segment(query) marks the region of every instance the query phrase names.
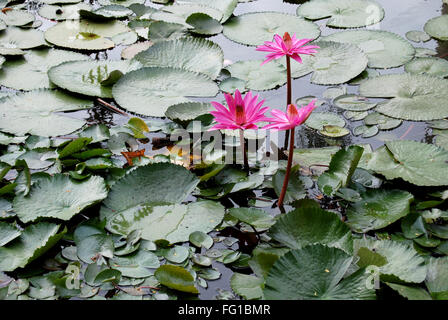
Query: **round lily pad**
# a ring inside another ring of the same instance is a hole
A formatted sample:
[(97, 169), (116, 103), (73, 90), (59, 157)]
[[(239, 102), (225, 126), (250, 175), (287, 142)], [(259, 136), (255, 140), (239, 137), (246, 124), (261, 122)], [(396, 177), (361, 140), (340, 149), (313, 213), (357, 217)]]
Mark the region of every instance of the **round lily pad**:
[(53, 5), (54, 4), (62, 4), (60, 5), (67, 4), (73, 4), (81, 2), (83, 0), (42, 0), (42, 3)]
[(187, 96), (202, 97), (215, 96), (219, 90), (216, 84), (208, 77), (202, 74), (180, 69), (173, 68), (151, 67), (147, 67), (125, 74), (113, 87), (113, 96), (120, 106), (130, 111), (150, 116), (161, 117), (165, 116), (165, 112), (169, 106), (181, 103), (188, 102)]
[(182, 4), (177, 4), (177, 3), (170, 6), (167, 6), (162, 9), (165, 11), (170, 12), (176, 15), (183, 17), (185, 20), (193, 14), (198, 13), (206, 14), (208, 16), (216, 20), (221, 21), (223, 14), (220, 10), (214, 8), (206, 5), (200, 4), (193, 4), (195, 3), (187, 4), (188, 3)]
[(355, 127), (353, 130), (353, 134), (356, 136), (361, 136), (364, 138), (369, 138), (375, 136), (379, 131), (378, 126), (374, 125), (369, 126), (367, 125), (362, 125)]
[(398, 35), (391, 32), (379, 30), (352, 30), (350, 31), (338, 32), (323, 38), (323, 40), (355, 44), (368, 56), (368, 66), (371, 68), (389, 68), (398, 67), (410, 61), (415, 56), (415, 48), (407, 41)]
[(232, 77), (240, 79), (244, 81), (247, 88), (250, 89), (260, 91), (273, 89), (278, 86), (283, 86), (286, 82), (286, 71), (285, 67), (276, 61), (272, 61), (271, 63), (261, 66), (262, 60), (250, 60), (246, 61), (239, 61), (225, 68), (231, 73)]
[(349, 95), (342, 95), (333, 100), (334, 105), (342, 109), (352, 111), (366, 111), (371, 109), (375, 107), (377, 103), (370, 102), (367, 98), (352, 94), (347, 94)]
[(407, 120), (422, 121), (441, 119), (448, 117), (448, 108), (444, 107), (448, 97), (448, 80), (438, 78), (425, 75), (407, 74), (398, 74), (384, 75), (369, 79), (364, 82), (360, 85), (359, 91), (361, 95), (369, 97), (382, 98), (392, 98), (377, 105), (376, 110), (381, 113), (390, 117)]
[(0, 18), (6, 25), (11, 26), (22, 26), (33, 23), (35, 19), (34, 15), (29, 12), (24, 10), (20, 10), (12, 9), (13, 10), (8, 10), (4, 12), (0, 12)]
[(375, 125), (381, 130), (390, 130), (395, 128), (401, 125), (403, 121), (399, 119), (395, 119), (384, 115), (377, 112), (373, 112), (368, 115), (364, 120), (365, 124), (370, 126)]
[(405, 65), (405, 71), (414, 74), (424, 74), (438, 77), (443, 78), (448, 77), (448, 61), (444, 59), (433, 57), (428, 57), (424, 58), (418, 58), (413, 60), (409, 62)]
[(223, 27), (219, 21), (213, 18), (206, 14), (202, 13), (195, 13), (186, 18), (186, 23), (193, 27), (193, 29), (189, 31), (200, 35), (215, 35), (219, 33), (223, 30)]
[(179, 0), (175, 2), (178, 4), (194, 4), (206, 6), (220, 11), (222, 13), (222, 17), (219, 21), (223, 23), (227, 21), (232, 14), (236, 7), (238, 3), (236, 0)]
[(94, 10), (84, 10), (84, 9), (80, 11), (80, 16), (83, 18), (88, 19), (92, 21), (102, 21), (109, 20), (126, 18), (134, 13), (132, 10), (124, 6), (120, 5), (107, 5)]
[(13, 207), (21, 221), (27, 223), (43, 217), (48, 218), (54, 218), (64, 220), (68, 220), (85, 208), (104, 199), (107, 195), (106, 186), (103, 178), (98, 176), (93, 176), (80, 182), (70, 179), (68, 175), (61, 174), (57, 174), (47, 179), (43, 179), (31, 188), (30, 192), (27, 196), (19, 195), (14, 198)]
[(69, 134), (79, 129), (85, 125), (86, 121), (70, 117), (65, 116), (60, 112), (91, 108), (93, 105), (92, 101), (73, 97), (58, 91), (44, 90), (36, 90), (6, 97), (0, 100), (0, 130), (17, 135), (31, 134), (39, 136), (56, 136)]
[(99, 0), (98, 3), (103, 6), (114, 5), (118, 5), (126, 7), (132, 6), (130, 5), (134, 4), (144, 4), (145, 0)]
[(419, 43), (420, 42), (426, 42), (430, 40), (431, 38), (426, 32), (413, 30), (414, 31), (408, 31), (406, 34), (406, 38), (411, 41)]
[(283, 35), (286, 31), (291, 34), (296, 34), (297, 38), (301, 38), (316, 39), (320, 34), (320, 30), (317, 25), (300, 17), (283, 13), (275, 12), (259, 12), (257, 13), (249, 13), (233, 17), (224, 25), (223, 34), (231, 40), (242, 44), (254, 46), (261, 45), (266, 41), (272, 41), (275, 34)]
[[(366, 55), (356, 46), (352, 44), (327, 41), (321, 41), (312, 44), (319, 46), (318, 52), (313, 56), (302, 56), (303, 64), (293, 63), (291, 66), (292, 77), (297, 78), (307, 75), (312, 72), (311, 82), (316, 84), (327, 85), (341, 84), (347, 82), (361, 74), (367, 67), (368, 60)], [(283, 65), (285, 65), (285, 60), (282, 60)]]
[(204, 39), (186, 38), (159, 42), (150, 47), (146, 50), (136, 55), (135, 59), (140, 62), (145, 66), (150, 67), (170, 67), (183, 69), (208, 75), (211, 79), (216, 79), (222, 69), (224, 56), (222, 49), (216, 43)]
[(64, 20), (75, 20), (80, 19), (79, 10), (91, 10), (91, 6), (85, 3), (78, 3), (80, 4), (62, 5), (63, 6), (57, 5), (47, 5), (49, 4), (43, 6), (39, 9), (38, 14), (46, 19), (59, 21)]
[(93, 22), (85, 20), (63, 21), (48, 29), (45, 33), (45, 39), (52, 44), (62, 47), (74, 49), (95, 51), (113, 48), (115, 44), (110, 38), (118, 34), (126, 32), (131, 30), (123, 23), (115, 20), (108, 22)]
[(24, 29), (17, 27), (9, 27), (0, 33), (0, 47), (15, 49), (28, 49), (35, 48), (48, 45), (44, 37), (44, 33), (41, 31), (33, 29)]
[(345, 136), (350, 134), (350, 133), (349, 129), (343, 127), (332, 125), (325, 125), (322, 130), (319, 130), (319, 133), (323, 135), (328, 137), (337, 138)]
[(246, 91), (247, 91), (246, 86), (246, 81), (243, 80), (235, 77), (231, 77), (224, 79), (219, 85), (220, 90), (224, 92), (233, 94), (237, 89), (242, 93)]
[(170, 106), (165, 113), (168, 118), (174, 121), (179, 121), (181, 122), (193, 120), (201, 115), (208, 114), (215, 109), (210, 103), (190, 102), (186, 102), (188, 103), (183, 103), (175, 105)]
[(366, 111), (348, 111), (350, 110), (343, 112), (343, 116), (347, 119), (353, 121), (359, 121), (364, 119), (368, 114), (368, 112)]
[(340, 116), (334, 113), (326, 112), (313, 112), (309, 117), (305, 123), (306, 126), (313, 129), (318, 130), (324, 130), (324, 126), (328, 126), (329, 125), (333, 126), (344, 127), (346, 123), (344, 119)]
[[(23, 58), (11, 60), (9, 60), (5, 63), (0, 71), (0, 85), (18, 90), (30, 90), (42, 88), (49, 88), (54, 87), (49, 81), (47, 73), (50, 68), (63, 62), (77, 60), (84, 60), (88, 59), (88, 56), (79, 53), (55, 49), (43, 49), (39, 50), (33, 50), (27, 51)], [(20, 77), (16, 76), (20, 73)]]
[(141, 41), (143, 42), (138, 42), (133, 44), (128, 47), (124, 48), (121, 53), (121, 57), (124, 59), (128, 60), (133, 58), (134, 57), (139, 53), (144, 51), (154, 44), (150, 41)]
[(112, 98), (112, 86), (104, 82), (109, 78), (112, 72), (118, 71), (124, 74), (139, 67), (139, 64), (128, 61), (93, 60), (92, 60), (87, 60), (83, 61), (76, 61), (66, 62), (53, 67), (48, 71), (48, 75), (51, 82), (60, 87), (69, 91), (89, 96), (108, 98)]
[(384, 10), (377, 2), (368, 0), (311, 0), (299, 6), (297, 10), (297, 14), (311, 20), (318, 20), (328, 18), (327, 26), (343, 28), (351, 28), (362, 27), (378, 23), (384, 18)]
[(426, 33), (430, 35), (430, 36), (439, 40), (448, 40), (448, 15), (441, 15), (443, 16), (436, 17), (431, 19), (425, 24), (424, 29)]

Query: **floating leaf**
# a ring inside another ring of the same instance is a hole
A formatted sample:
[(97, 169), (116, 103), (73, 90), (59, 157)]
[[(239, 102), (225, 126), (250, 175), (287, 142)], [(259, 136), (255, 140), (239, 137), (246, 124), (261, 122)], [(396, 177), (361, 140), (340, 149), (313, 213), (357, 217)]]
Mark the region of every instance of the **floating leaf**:
[(112, 258), (114, 254), (114, 246), (112, 238), (105, 234), (101, 233), (99, 234), (94, 234), (81, 239), (80, 241), (77, 241), (77, 254), (81, 261), (90, 264), (94, 263), (103, 257)]
[(211, 111), (215, 110), (213, 106), (209, 103), (191, 102), (186, 102), (188, 103), (183, 103), (170, 106), (164, 114), (170, 119), (177, 122), (185, 122), (193, 120), (200, 116), (207, 114)]
[(347, 94), (349, 95), (342, 95), (335, 98), (333, 102), (335, 106), (336, 106), (342, 109), (352, 111), (366, 111), (371, 109), (375, 107), (376, 103), (369, 102), (369, 100), (363, 97), (352, 94)]
[(409, 62), (405, 65), (405, 71), (414, 74), (424, 74), (437, 77), (444, 78), (448, 76), (448, 61), (444, 59), (432, 57), (428, 57), (424, 58), (418, 58), (413, 60)]
[(9, 27), (0, 33), (0, 46), (2, 47), (16, 49), (28, 49), (35, 48), (43, 46), (47, 46), (47, 42), (45, 40), (43, 32), (38, 30), (32, 29), (24, 29), (16, 27)]
[[(359, 126), (358, 126), (353, 129), (353, 133), (355, 136), (359, 136), (359, 135), (363, 138), (369, 138), (375, 136), (379, 131), (378, 126), (374, 125), (369, 126), (367, 125), (361, 125)], [(355, 119), (358, 120), (363, 120), (361, 119)], [(352, 118), (352, 120), (356, 120), (354, 119)]]
[(374, 125), (378, 127), (378, 129), (383, 130), (390, 130), (395, 128), (401, 125), (402, 124), (402, 120), (392, 118), (381, 114), (377, 112), (373, 112), (364, 118), (364, 121), (366, 125), (370, 126)]
[(234, 292), (248, 300), (258, 299), (262, 298), (263, 294), (264, 280), (259, 278), (255, 276), (238, 273), (234, 273), (230, 280), (230, 284)]
[(21, 231), (15, 225), (0, 221), (0, 247), (4, 246), (15, 239), (21, 235)]
[(154, 241), (159, 240), (166, 240), (173, 243), (188, 241), (191, 233), (196, 231), (200, 231), (205, 233), (209, 232), (220, 223), (224, 216), (224, 208), (218, 203), (210, 201), (202, 201), (185, 205), (149, 206), (142, 206), (126, 210), (119, 213), (110, 218), (107, 227), (112, 232), (119, 234), (125, 235), (134, 230), (141, 229), (143, 239)]
[(79, 11), (82, 10), (91, 10), (91, 6), (85, 3), (80, 3), (78, 4), (66, 5), (62, 6), (58, 5), (47, 5), (49, 4), (43, 6), (39, 9), (38, 14), (46, 19), (59, 21), (64, 20), (76, 20), (80, 18)]
[(347, 211), (348, 224), (357, 232), (364, 233), (371, 230), (375, 230), (383, 228), (393, 223), (406, 215), (410, 212), (410, 204), (413, 200), (412, 194), (401, 190), (393, 190), (371, 189), (361, 194), (362, 200), (351, 204)]
[(411, 41), (419, 43), (420, 42), (426, 42), (430, 40), (431, 38), (426, 32), (413, 30), (414, 31), (408, 31), (406, 34), (406, 38)]
[(204, 39), (186, 38), (175, 40), (158, 42), (146, 50), (136, 55), (135, 59), (140, 62), (145, 66), (150, 67), (170, 67), (183, 69), (208, 75), (211, 79), (216, 79), (222, 69), (223, 61), (223, 51), (219, 46), (212, 42)]
[(6, 25), (11, 26), (24, 26), (33, 23), (35, 19), (34, 15), (28, 11), (22, 10), (10, 9), (12, 10), (2, 11), (0, 13), (0, 18)]
[(70, 118), (59, 114), (60, 112), (91, 108), (93, 103), (88, 100), (72, 97), (58, 91), (42, 90), (38, 90), (25, 93), (19, 93), (0, 100), (0, 130), (17, 135), (31, 134), (42, 136), (57, 136), (71, 133), (81, 128), (86, 122), (80, 119)]
[(137, 278), (146, 278), (152, 275), (154, 273), (147, 268), (158, 268), (160, 264), (158, 257), (154, 253), (141, 249), (136, 252), (126, 256), (122, 257), (115, 257), (110, 260), (110, 264), (111, 268), (115, 269), (121, 272), (122, 275), (126, 277)]
[(59, 229), (59, 225), (43, 222), (42, 223), (34, 224), (25, 228), (20, 236), (5, 246), (0, 247), (0, 271), (13, 271), (18, 268), (23, 268), (30, 262), (34, 260), (43, 254), (59, 241), (65, 232), (57, 233)]
[(360, 94), (368, 97), (383, 98), (392, 98), (379, 104), (375, 110), (387, 116), (406, 120), (423, 121), (441, 119), (448, 117), (448, 109), (443, 107), (448, 97), (448, 80), (441, 79), (424, 75), (406, 74), (399, 74), (383, 75), (369, 79), (362, 83), (359, 88)]
[(448, 40), (448, 15), (444, 15), (430, 19), (428, 22), (427, 21), (424, 27), (425, 32), (430, 35), (430, 36), (439, 40)]
[(321, 245), (311, 245), (304, 248), (296, 250), (292, 250), (281, 257), (276, 261), (270, 270), (267, 277), (264, 291), (264, 295), (266, 299), (278, 300), (282, 299), (289, 300), (302, 300), (321, 299), (328, 300), (343, 299), (350, 300), (355, 299), (360, 300), (371, 299), (375, 299), (375, 291), (366, 287), (366, 280), (368, 276), (362, 269), (343, 279), (344, 276), (353, 260), (353, 257), (349, 255), (341, 249), (328, 247)]
[[(0, 85), (18, 90), (31, 90), (43, 88), (50, 88), (54, 87), (50, 82), (47, 73), (50, 68), (64, 62), (78, 60), (87, 60), (88, 56), (78, 53), (55, 49), (44, 49), (40, 50), (31, 50), (26, 52), (22, 59), (16, 59), (7, 61), (2, 67), (0, 71)], [(22, 76), (17, 77), (17, 73)]]
[(346, 43), (350, 43), (358, 46), (368, 57), (368, 66), (371, 68), (382, 68), (380, 69), (398, 67), (410, 61), (415, 56), (415, 48), (407, 41), (398, 35), (387, 31), (379, 30), (355, 30), (351, 31), (338, 32), (324, 38), (321, 40)]
[(120, 5), (107, 5), (94, 10), (81, 10), (80, 13), (81, 17), (88, 19), (92, 21), (104, 21), (116, 19), (125, 18), (133, 14), (132, 10), (124, 6)]
[(306, 207), (296, 209), (280, 217), (274, 226), (269, 230), (269, 236), (292, 249), (300, 249), (312, 244), (322, 244), (331, 247), (335, 247), (343, 250), (349, 253), (353, 253), (353, 241), (350, 229), (340, 219), (335, 213), (330, 212), (317, 208)]
[(166, 110), (169, 106), (190, 101), (185, 96), (205, 97), (210, 96), (215, 96), (219, 90), (217, 86), (211, 79), (204, 75), (180, 69), (155, 67), (146, 67), (126, 74), (113, 86), (113, 95), (118, 104), (129, 111), (151, 116), (160, 117), (164, 116)]
[(328, 26), (342, 28), (352, 28), (368, 26), (380, 22), (384, 17), (384, 10), (378, 3), (368, 0), (312, 0), (299, 6), (297, 10), (297, 14), (311, 20), (317, 20), (325, 18), (329, 18), (326, 24)]
[(192, 275), (185, 269), (179, 266), (169, 265), (163, 265), (158, 268), (154, 274), (158, 281), (163, 285), (175, 290), (195, 294), (200, 293), (194, 285), (194, 279)]
[(38, 184), (33, 185), (28, 196), (18, 195), (14, 200), (13, 206), (19, 218), (24, 222), (34, 221), (38, 218), (43, 217), (49, 217), (64, 220), (68, 220), (85, 208), (106, 198), (107, 194), (103, 178), (97, 176), (93, 176), (88, 179), (81, 182), (71, 180), (68, 176), (62, 174), (58, 174), (46, 179), (41, 180)]
[(263, 210), (255, 208), (247, 208), (242, 207), (238, 208), (233, 208), (229, 209), (229, 214), (240, 221), (248, 224), (254, 227), (258, 230), (265, 230), (270, 228), (275, 222), (272, 216), (267, 212)]
[(224, 26), (223, 34), (231, 40), (242, 44), (254, 46), (261, 45), (266, 41), (272, 41), (275, 34), (283, 34), (288, 31), (291, 34), (296, 34), (297, 38), (302, 38), (315, 39), (320, 36), (320, 31), (317, 25), (300, 17), (278, 12), (258, 12), (256, 13), (248, 13), (238, 16), (232, 17)]
[(194, 13), (187, 18), (185, 22), (195, 28), (189, 31), (200, 35), (215, 35), (219, 33), (223, 30), (223, 26), (218, 21), (206, 14), (202, 13)]
[(238, 0), (178, 0), (180, 1), (176, 1), (176, 3), (181, 4), (194, 4), (207, 6), (216, 10), (219, 10), (222, 14), (222, 19), (219, 20), (223, 23), (227, 21), (227, 20), (232, 14), (238, 3)]
[(344, 119), (340, 116), (334, 113), (326, 112), (313, 112), (309, 117), (305, 123), (305, 125), (313, 129), (318, 130), (323, 130), (325, 126), (332, 125), (330, 126), (335, 126), (344, 127), (346, 123)]

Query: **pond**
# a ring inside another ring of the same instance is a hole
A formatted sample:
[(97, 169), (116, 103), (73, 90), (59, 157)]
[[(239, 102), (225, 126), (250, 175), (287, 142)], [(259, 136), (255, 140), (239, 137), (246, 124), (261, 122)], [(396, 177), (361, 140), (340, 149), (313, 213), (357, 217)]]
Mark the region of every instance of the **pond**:
[[(448, 205), (448, 119), (448, 21), (427, 22), (448, 14), (448, 5), (441, 0), (354, 1), (353, 9), (343, 1), (313, 0), (268, 0), (240, 1), (234, 9), (230, 1), (179, 0), (175, 1), (105, 0), (94, 1), (52, 0), (15, 2), (3, 1), (1, 15), (0, 52), (3, 63), (0, 73), (0, 169), (0, 299), (312, 299), (446, 299), (448, 281), (443, 273), (448, 265)], [(317, 108), (295, 132), (293, 169), (286, 193), (285, 206), (278, 206), (288, 156), (286, 131), (268, 132), (259, 142), (273, 141), (274, 146), (249, 151), (250, 171), (241, 167), (238, 134), (225, 131), (222, 140), (232, 162), (220, 163), (223, 154), (213, 144), (194, 139), (212, 126), (211, 101), (225, 102), (224, 90), (251, 91), (265, 100), (264, 106), (284, 111), (287, 93), (286, 68), (282, 59), (260, 66), (267, 53), (255, 50), (261, 37), (288, 30), (312, 37), (319, 46), (315, 57), (305, 56), (301, 65), (292, 60), (292, 101), (302, 106), (315, 99)], [(181, 153), (192, 146), (199, 148), (199, 158)], [(314, 284), (321, 281), (323, 292), (310, 292)], [(371, 273), (376, 287), (364, 286)], [(365, 24), (362, 15), (380, 22)], [(322, 269), (320, 274), (309, 266), (313, 264)], [(306, 18), (293, 22), (299, 12)]]

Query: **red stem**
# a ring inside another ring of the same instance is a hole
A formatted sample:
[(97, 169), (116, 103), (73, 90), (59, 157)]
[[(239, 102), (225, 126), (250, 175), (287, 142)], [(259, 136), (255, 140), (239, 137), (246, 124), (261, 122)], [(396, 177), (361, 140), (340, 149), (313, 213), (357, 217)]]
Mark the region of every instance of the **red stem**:
[(289, 179), (292, 163), (293, 156), (294, 144), (295, 128), (293, 127), (290, 131), (290, 141), (288, 155), (288, 161), (284, 180), (280, 196), (278, 201), (278, 205), (281, 209), (283, 207), (283, 203), (287, 189), (289, 181)]
[(244, 137), (244, 132), (241, 128), (239, 131), (240, 135), (240, 144), (243, 155), (244, 163), (244, 168), (247, 172), (249, 170), (248, 159), (247, 154), (246, 145)]

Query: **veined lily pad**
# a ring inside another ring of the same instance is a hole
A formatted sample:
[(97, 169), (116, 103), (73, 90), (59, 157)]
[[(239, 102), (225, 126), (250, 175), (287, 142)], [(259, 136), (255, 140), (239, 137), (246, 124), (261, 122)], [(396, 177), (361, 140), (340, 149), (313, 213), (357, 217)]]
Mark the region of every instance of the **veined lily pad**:
[(143, 42), (138, 42), (131, 45), (130, 46), (123, 49), (121, 55), (122, 58), (128, 60), (134, 58), (137, 54), (146, 50), (153, 44), (151, 41), (141, 41)]
[[(0, 71), (0, 84), (7, 87), (19, 90), (29, 90), (54, 87), (49, 81), (47, 73), (50, 68), (63, 62), (77, 60), (84, 60), (88, 59), (88, 56), (79, 53), (55, 49), (43, 49), (41, 50), (31, 50), (26, 52), (22, 59), (16, 59), (7, 61), (2, 67)], [(16, 76), (19, 74), (21, 75), (20, 77)]]
[(347, 271), (354, 258), (342, 250), (337, 248), (332, 248), (321, 245), (311, 245), (304, 248), (290, 251), (281, 257), (274, 263), (267, 276), (264, 292), (265, 299), (281, 299), (294, 300), (301, 299), (305, 300), (312, 299), (322, 299), (326, 300), (343, 299), (375, 299), (375, 293), (373, 289), (369, 289), (366, 285), (367, 275), (363, 269), (343, 279), (344, 275)]
[(193, 27), (189, 32), (201, 35), (209, 35), (207, 36), (215, 35), (219, 33), (224, 29), (220, 22), (206, 14), (202, 13), (195, 13), (186, 18), (186, 23)]
[(12, 224), (0, 221), (0, 247), (4, 246), (5, 245), (15, 239), (21, 235), (21, 231), (17, 227)]
[(355, 127), (353, 130), (353, 134), (356, 136), (362, 136), (363, 138), (367, 138), (375, 136), (379, 131), (378, 126), (374, 125), (370, 126), (366, 125), (362, 125)]
[(410, 204), (413, 199), (412, 194), (401, 190), (393, 190), (371, 189), (360, 195), (362, 196), (362, 200), (351, 204), (347, 211), (348, 224), (357, 232), (364, 233), (371, 230), (375, 230), (383, 228), (405, 216), (410, 212)]
[(406, 33), (406, 38), (411, 41), (419, 43), (420, 42), (426, 42), (430, 40), (431, 38), (426, 32), (414, 30)]
[(11, 26), (23, 26), (29, 24), (31, 24), (35, 19), (34, 15), (29, 12), (24, 10), (19, 10), (14, 9), (3, 12), (0, 13), (0, 18), (6, 25)]
[(99, 0), (98, 3), (103, 6), (114, 5), (118, 5), (126, 7), (130, 7), (133, 4), (144, 4), (145, 0)]
[(335, 247), (343, 250), (348, 253), (353, 253), (353, 242), (351, 232), (349, 227), (341, 221), (339, 217), (334, 213), (323, 210), (319, 208), (300, 208), (280, 217), (275, 224), (269, 231), (269, 236), (292, 249), (300, 249), (311, 244), (322, 244), (331, 247)]
[(119, 105), (127, 110), (141, 114), (158, 117), (163, 117), (168, 107), (180, 103), (189, 102), (186, 96), (202, 97), (215, 96), (219, 90), (216, 84), (207, 76), (189, 71), (173, 68), (151, 67), (146, 67), (129, 73), (120, 78), (113, 88), (113, 96)]
[(416, 185), (423, 186), (441, 186), (448, 185), (448, 151), (434, 145), (405, 140), (401, 141), (388, 141), (385, 146), (378, 149), (372, 154), (365, 165), (365, 168), (372, 170), (383, 175), (388, 179), (401, 178)]
[(57, 113), (61, 112), (78, 110), (90, 108), (94, 105), (91, 101), (73, 97), (58, 91), (42, 90), (38, 90), (25, 93), (19, 93), (0, 100), (0, 130), (17, 135), (31, 134), (41, 136), (57, 136), (71, 133), (81, 128), (86, 122), (82, 120), (65, 116)]
[(39, 15), (47, 19), (59, 21), (66, 20), (76, 20), (80, 19), (79, 10), (91, 10), (91, 6), (85, 3), (80, 3), (78, 4), (66, 5), (62, 6), (58, 5), (45, 5), (41, 7), (38, 11)]
[(369, 126), (375, 125), (381, 130), (390, 130), (395, 128), (401, 125), (402, 124), (402, 120), (392, 118), (381, 114), (377, 112), (373, 112), (368, 115), (364, 120), (365, 124)]
[(140, 62), (145, 66), (150, 67), (170, 67), (183, 69), (208, 75), (211, 79), (216, 79), (222, 68), (224, 55), (222, 49), (213, 42), (204, 39), (186, 38), (175, 40), (158, 42), (146, 50), (136, 55), (135, 59)]
[(224, 216), (224, 207), (218, 203), (211, 201), (200, 201), (184, 205), (178, 204), (174, 205), (158, 206), (143, 206), (123, 211), (115, 215), (108, 220), (107, 229), (114, 233), (125, 235), (134, 230), (142, 230), (142, 238), (148, 240), (154, 241), (159, 240), (166, 240), (171, 243), (184, 242), (189, 240), (189, 235), (194, 232), (199, 231), (207, 233), (213, 230), (222, 220)]
[(60, 5), (67, 4), (73, 4), (81, 2), (83, 0), (42, 0), (42, 3), (53, 5), (54, 4), (62, 4)]
[[(303, 56), (303, 64), (295, 63), (291, 66), (292, 77), (297, 78), (304, 76), (312, 72), (311, 82), (316, 84), (327, 85), (341, 84), (347, 82), (356, 77), (366, 69), (368, 60), (365, 54), (356, 46), (351, 44), (328, 41), (321, 41), (312, 43), (320, 47), (314, 56)], [(282, 63), (285, 64), (284, 60)]]
[(110, 74), (115, 71), (118, 71), (124, 74), (140, 67), (139, 63), (134, 63), (131, 61), (119, 61), (97, 60), (87, 60), (85, 61), (72, 61), (63, 63), (51, 68), (48, 72), (48, 74), (50, 81), (59, 87), (77, 93), (84, 95), (97, 97), (110, 98), (112, 97), (112, 85), (104, 85), (104, 81), (109, 78)]
[(34, 260), (43, 254), (60, 240), (64, 232), (58, 233), (59, 225), (44, 222), (36, 224), (28, 226), (16, 240), (0, 248), (0, 271), (13, 271), (20, 267), (25, 267), (30, 262)]
[(132, 10), (124, 6), (118, 5), (107, 5), (94, 10), (81, 10), (80, 13), (81, 17), (93, 21), (103, 21), (115, 19), (125, 18), (133, 14)]
[(155, 276), (160, 283), (172, 289), (184, 292), (192, 293), (196, 294), (200, 292), (198, 290), (194, 284), (194, 279), (192, 275), (185, 269), (183, 267), (171, 265), (164, 265), (156, 269)]
[(257, 13), (249, 13), (231, 18), (224, 26), (223, 34), (231, 40), (242, 44), (254, 46), (261, 45), (266, 41), (272, 41), (274, 35), (277, 34), (283, 35), (286, 31), (291, 34), (296, 34), (297, 38), (302, 38), (315, 39), (320, 36), (320, 31), (317, 25), (300, 17), (278, 12), (259, 12)]
[(446, 14), (441, 16), (430, 19), (425, 25), (424, 28), (425, 32), (430, 35), (430, 36), (439, 40), (448, 40), (448, 14), (447, 16)]
[(246, 85), (246, 81), (243, 80), (235, 77), (231, 77), (224, 79), (219, 85), (220, 90), (224, 92), (233, 94), (236, 90), (237, 89), (242, 93), (247, 91)]
[(206, 114), (209, 114), (209, 112), (215, 110), (213, 106), (209, 103), (191, 102), (186, 102), (188, 103), (183, 103), (171, 106), (166, 110), (165, 114), (168, 118), (174, 121), (179, 121), (181, 122), (193, 120), (199, 116)]
[(448, 61), (444, 59), (433, 57), (427, 57), (425, 58), (418, 58), (409, 62), (405, 66), (405, 71), (414, 74), (424, 74), (438, 77), (443, 78), (448, 77)]
[(346, 43), (350, 43), (358, 46), (368, 57), (368, 66), (371, 68), (389, 68), (398, 67), (410, 61), (415, 56), (415, 48), (407, 41), (398, 35), (387, 31), (379, 30), (354, 30), (352, 31), (338, 32), (324, 38), (321, 40)]
[(220, 21), (223, 17), (223, 13), (219, 10), (208, 6), (203, 4), (196, 4), (192, 3), (178, 4), (177, 3), (170, 6), (163, 7), (163, 10), (169, 12), (182, 17), (186, 20), (190, 15), (197, 13), (202, 13), (207, 15), (216, 20)]
[(16, 27), (9, 27), (0, 33), (0, 46), (5, 48), (18, 49), (29, 49), (48, 45), (44, 37), (44, 33), (41, 31), (33, 29), (24, 29)]
[(366, 111), (371, 109), (375, 107), (376, 103), (369, 102), (367, 98), (359, 96), (353, 94), (350, 94), (346, 95), (342, 95), (333, 100), (334, 105), (342, 109), (352, 111)]
[(389, 75), (384, 75), (369, 79), (362, 83), (359, 88), (360, 94), (368, 97), (383, 98), (393, 98), (377, 105), (376, 110), (381, 113), (390, 117), (407, 120), (422, 121), (441, 119), (448, 117), (448, 108), (444, 107), (448, 97), (448, 80), (441, 79), (434, 77), (424, 75), (404, 74), (393, 74)]
[(199, 181), (196, 176), (183, 167), (168, 163), (156, 163), (145, 166), (139, 167), (126, 175), (115, 183), (112, 187), (107, 198), (103, 203), (110, 209), (119, 212), (140, 205), (150, 203), (179, 203), (185, 200), (188, 195), (194, 190)]
[(250, 60), (246, 61), (240, 61), (226, 67), (226, 69), (231, 73), (232, 77), (240, 79), (244, 81), (247, 88), (254, 90), (260, 91), (273, 89), (286, 83), (286, 70), (284, 66), (275, 61), (261, 66), (262, 60)]
[(330, 18), (327, 22), (327, 26), (343, 28), (352, 28), (368, 26), (380, 22), (384, 17), (384, 10), (377, 2), (369, 0), (312, 0), (299, 6), (297, 10), (297, 14), (311, 20), (317, 20), (325, 18)]
[(345, 120), (340, 116), (334, 113), (326, 112), (313, 112), (309, 117), (305, 123), (305, 125), (309, 127), (310, 128), (317, 130), (323, 130), (325, 126), (332, 125), (330, 126), (335, 126), (344, 127), (346, 124)]
[(45, 33), (45, 39), (52, 44), (62, 47), (74, 49), (95, 51), (113, 48), (115, 44), (110, 38), (118, 34), (130, 31), (130, 30), (124, 23), (117, 21), (105, 22), (101, 23), (84, 20), (66, 21), (60, 22), (56, 25), (48, 29)]
[(68, 220), (87, 207), (106, 198), (107, 194), (105, 186), (104, 179), (98, 176), (93, 176), (88, 179), (81, 182), (71, 180), (68, 175), (58, 174), (50, 178), (41, 180), (38, 184), (33, 186), (28, 196), (18, 195), (14, 200), (13, 206), (19, 218), (25, 223), (30, 222), (42, 217), (49, 217), (64, 220)]
[(238, 3), (238, 1), (236, 0), (179, 0), (175, 2), (178, 4), (194, 4), (207, 6), (216, 10), (219, 10), (222, 14), (222, 18), (219, 20), (223, 23), (227, 21), (232, 14)]

